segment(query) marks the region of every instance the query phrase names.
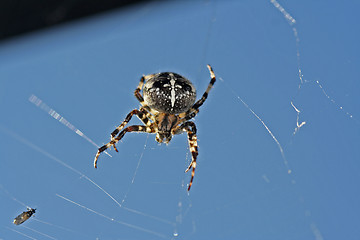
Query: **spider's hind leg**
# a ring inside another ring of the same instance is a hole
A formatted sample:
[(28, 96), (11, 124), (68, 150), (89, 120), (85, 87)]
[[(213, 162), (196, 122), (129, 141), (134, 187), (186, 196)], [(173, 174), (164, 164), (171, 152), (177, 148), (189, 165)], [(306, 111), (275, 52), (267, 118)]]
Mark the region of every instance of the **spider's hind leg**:
[(207, 98), (209, 93), (213, 86), (216, 81), (216, 78), (212, 68), (210, 65), (207, 65), (207, 66), (209, 70), (211, 79), (206, 90), (200, 99), (194, 103), (192, 107), (186, 112), (178, 114), (181, 119), (180, 123), (183, 122), (184, 122), (193, 118), (198, 114), (200, 106), (202, 106), (205, 101)]
[(191, 117), (191, 118), (195, 116), (199, 111), (199, 107), (203, 105), (203, 104), (207, 98), (209, 93), (213, 86), (216, 81), (216, 77), (211, 66), (209, 65), (207, 65), (207, 66), (209, 70), (211, 79), (206, 90), (200, 99), (196, 102), (194, 104), (184, 115), (188, 117), (188, 118)]
[(216, 81), (216, 78), (212, 68), (210, 65), (207, 65), (207, 66), (209, 70), (211, 79), (209, 84), (206, 90), (201, 98), (194, 104), (192, 108), (196, 110), (197, 109), (204, 103), (207, 98), (209, 93), (213, 86)]
[(140, 92), (142, 89), (146, 79), (147, 79), (151, 78), (155, 76), (155, 74), (150, 74), (148, 75), (144, 75), (142, 76), (138, 85), (134, 92), (134, 96), (135, 96), (142, 106), (143, 109), (146, 109), (146, 111), (151, 113), (154, 114), (154, 113), (150, 107), (146, 104), (143, 97)]

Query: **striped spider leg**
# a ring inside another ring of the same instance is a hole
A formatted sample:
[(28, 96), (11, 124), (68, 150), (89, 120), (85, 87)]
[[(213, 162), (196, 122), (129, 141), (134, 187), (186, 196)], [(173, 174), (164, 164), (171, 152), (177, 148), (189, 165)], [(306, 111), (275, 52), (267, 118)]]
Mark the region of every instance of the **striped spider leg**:
[(198, 149), (196, 131), (196, 127), (195, 123), (191, 121), (184, 122), (181, 126), (176, 129), (174, 129), (174, 131), (173, 135), (180, 134), (184, 131), (186, 131), (188, 135), (188, 141), (190, 152), (191, 152), (192, 160), (185, 172), (188, 172), (192, 167), (192, 170), (190, 182), (187, 190), (189, 191), (192, 185), (195, 173), (196, 163), (197, 158), (198, 154)]
[(151, 127), (140, 125), (133, 125), (128, 127), (127, 127), (122, 130), (117, 137), (114, 138), (108, 143), (99, 148), (94, 160), (94, 167), (97, 168), (97, 162), (100, 154), (104, 151), (112, 146), (114, 147), (116, 151), (118, 151), (115, 146), (116, 143), (122, 139), (126, 132), (140, 132), (155, 133), (155, 129)]
[[(157, 131), (153, 129), (153, 125), (151, 121), (155, 121), (153, 115), (149, 113), (149, 111), (154, 113), (145, 103), (140, 91), (144, 83), (144, 79), (153, 75), (149, 75), (145, 76), (142, 76), (138, 86), (134, 92), (135, 96), (141, 104), (142, 106), (140, 110), (136, 109), (132, 110), (126, 117), (124, 121), (111, 133), (111, 141), (103, 146), (99, 148), (94, 160), (94, 167), (97, 168), (97, 162), (100, 154), (108, 148), (113, 147), (117, 153), (118, 151), (115, 144), (121, 139), (126, 132), (147, 132), (151, 133)], [(146, 125), (144, 126), (132, 126), (125, 129), (121, 132), (121, 131), (131, 119), (134, 114)], [(114, 138), (120, 132), (120, 137)]]

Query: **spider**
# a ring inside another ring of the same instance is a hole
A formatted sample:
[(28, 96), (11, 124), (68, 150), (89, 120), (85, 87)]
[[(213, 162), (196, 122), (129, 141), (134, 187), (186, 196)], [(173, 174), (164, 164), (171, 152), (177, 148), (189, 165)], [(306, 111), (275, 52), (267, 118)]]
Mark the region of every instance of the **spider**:
[(15, 225), (19, 225), (26, 221), (27, 220), (35, 213), (36, 209), (29, 208), (27, 209), (28, 211), (22, 213), (15, 218), (13, 222)]
[[(208, 95), (216, 80), (215, 75), (211, 66), (207, 64), (210, 74), (211, 80), (206, 90), (200, 99), (195, 102), (196, 98), (196, 90), (193, 84), (186, 78), (178, 74), (171, 72), (165, 72), (147, 75), (142, 76), (138, 86), (134, 92), (135, 96), (142, 106), (138, 109), (134, 109), (127, 115), (125, 119), (111, 134), (111, 141), (99, 148), (94, 161), (94, 167), (97, 168), (97, 162), (100, 154), (104, 151), (112, 146), (117, 153), (118, 151), (115, 144), (122, 139), (127, 132), (137, 132), (156, 133), (156, 141), (160, 143), (169, 143), (174, 135), (180, 134), (185, 131), (187, 132), (190, 151), (192, 156), (192, 160), (185, 172), (187, 172), (192, 168), (191, 178), (187, 190), (189, 191), (192, 185), (195, 173), (196, 163), (198, 153), (198, 149), (195, 123), (189, 120), (195, 117), (199, 111), (199, 107), (204, 103)], [(131, 119), (134, 114), (141, 120), (144, 125), (134, 125), (124, 128)], [(143, 95), (139, 92), (142, 90)]]

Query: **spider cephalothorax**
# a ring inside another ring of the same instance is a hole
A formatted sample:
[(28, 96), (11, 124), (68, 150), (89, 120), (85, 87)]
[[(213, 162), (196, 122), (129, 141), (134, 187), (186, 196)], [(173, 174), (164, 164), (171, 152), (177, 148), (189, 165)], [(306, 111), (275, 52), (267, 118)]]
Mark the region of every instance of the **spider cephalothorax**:
[[(134, 93), (135, 96), (142, 105), (139, 110), (135, 109), (130, 112), (125, 119), (111, 134), (111, 141), (105, 145), (99, 148), (94, 161), (94, 167), (97, 168), (97, 161), (100, 154), (112, 145), (117, 152), (115, 144), (124, 136), (126, 132), (139, 132), (156, 133), (156, 141), (160, 143), (169, 143), (173, 135), (179, 134), (185, 131), (188, 133), (188, 139), (191, 155), (192, 153), (192, 161), (186, 171), (187, 173), (192, 167), (192, 173), (190, 182), (188, 186), (189, 191), (194, 177), (198, 152), (196, 132), (196, 126), (194, 122), (190, 121), (199, 111), (199, 107), (203, 104), (207, 97), (209, 92), (216, 80), (214, 73), (210, 65), (207, 65), (210, 72), (211, 78), (210, 82), (204, 94), (199, 100), (195, 102), (196, 98), (196, 90), (193, 84), (186, 78), (178, 74), (170, 72), (164, 72), (156, 74), (147, 75), (142, 77), (139, 84)], [(134, 113), (145, 125), (134, 125), (124, 128), (131, 119)], [(142, 89), (143, 95), (140, 92)]]

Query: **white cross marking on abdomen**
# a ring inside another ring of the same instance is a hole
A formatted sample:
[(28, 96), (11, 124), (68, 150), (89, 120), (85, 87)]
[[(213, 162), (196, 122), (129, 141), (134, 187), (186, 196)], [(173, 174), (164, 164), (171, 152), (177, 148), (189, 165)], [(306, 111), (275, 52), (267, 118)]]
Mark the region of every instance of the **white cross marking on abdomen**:
[(174, 107), (175, 101), (176, 100), (175, 97), (175, 82), (176, 82), (173, 78), (173, 76), (170, 77), (172, 77), (170, 81), (171, 87), (171, 106)]

